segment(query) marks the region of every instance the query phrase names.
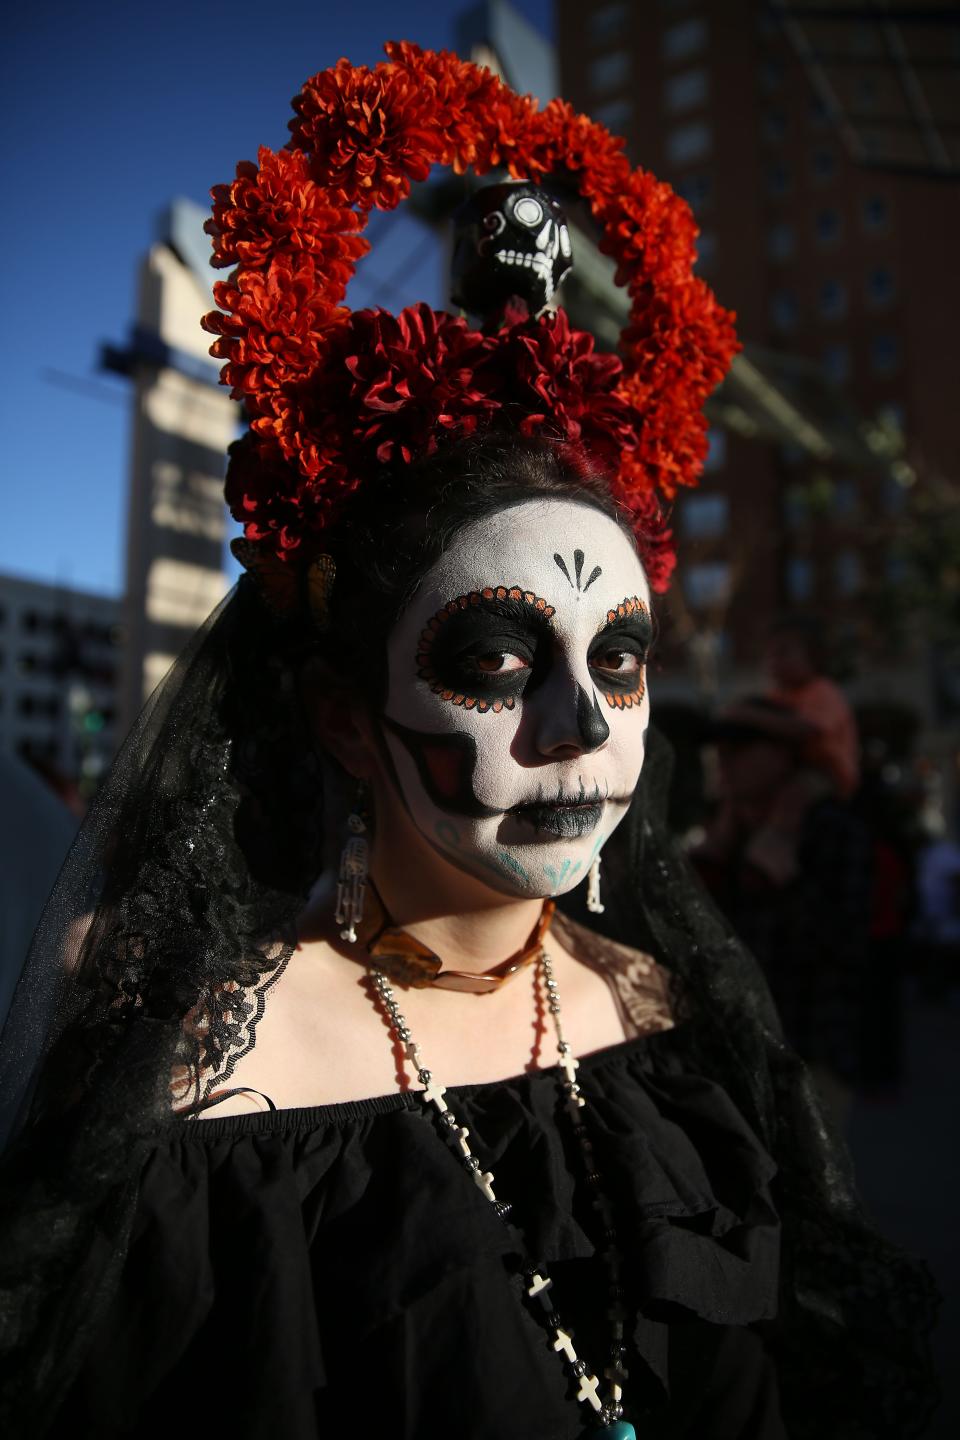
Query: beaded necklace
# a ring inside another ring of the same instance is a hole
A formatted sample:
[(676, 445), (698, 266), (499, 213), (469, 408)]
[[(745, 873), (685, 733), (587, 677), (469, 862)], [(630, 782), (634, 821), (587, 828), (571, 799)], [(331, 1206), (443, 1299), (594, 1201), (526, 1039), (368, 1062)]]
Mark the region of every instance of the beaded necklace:
[[(602, 1190), (600, 1173), (595, 1169), (593, 1149), (583, 1115), (586, 1105), (576, 1075), (579, 1064), (563, 1031), (559, 991), (549, 956), (541, 949), (538, 962), (557, 1039), (559, 1086), (582, 1155), (586, 1182), (593, 1194), (591, 1204), (603, 1228), (605, 1247), (601, 1257), (607, 1270), (611, 1343), (608, 1363), (603, 1372), (608, 1387), (601, 1398), (601, 1380), (573, 1346), (573, 1330), (564, 1324), (553, 1302), (551, 1277), (546, 1266), (525, 1255), (523, 1270), (525, 1294), (535, 1314), (551, 1336), (552, 1346), (577, 1385), (576, 1399), (591, 1410), (598, 1427), (592, 1432), (609, 1440), (636, 1440), (636, 1429), (623, 1418), (622, 1385), (629, 1375), (624, 1366), (625, 1349), (623, 1341), (626, 1314), (620, 1282), (620, 1259), (612, 1208)], [(469, 1130), (460, 1123), (445, 1099), (446, 1092), (426, 1066), (384, 971), (376, 966), (369, 967), (374, 988), (387, 1013), (393, 1032), (424, 1088), (422, 1094), (449, 1144), (456, 1149), (461, 1163), (502, 1222), (508, 1226), (523, 1252), (522, 1237), (510, 1218), (513, 1205), (496, 1197), (493, 1172), (483, 1170), (469, 1143)]]

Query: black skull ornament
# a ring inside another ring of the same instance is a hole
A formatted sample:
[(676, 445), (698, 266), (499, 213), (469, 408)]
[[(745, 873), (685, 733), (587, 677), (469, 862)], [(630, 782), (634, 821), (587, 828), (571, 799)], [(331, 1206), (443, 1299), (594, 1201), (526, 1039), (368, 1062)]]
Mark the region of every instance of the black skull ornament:
[(510, 301), (520, 298), (534, 317), (548, 306), (564, 276), (572, 269), (572, 249), (566, 217), (559, 203), (540, 187), (523, 181), (483, 187), (477, 190), (455, 215), (455, 238), (452, 269), (452, 302), (488, 320), (497, 318)]

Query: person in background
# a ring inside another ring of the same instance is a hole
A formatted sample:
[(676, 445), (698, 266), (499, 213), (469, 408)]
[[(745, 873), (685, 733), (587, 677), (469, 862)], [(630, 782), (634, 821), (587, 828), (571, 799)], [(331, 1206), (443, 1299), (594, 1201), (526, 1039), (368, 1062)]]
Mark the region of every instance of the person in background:
[(766, 867), (756, 864), (757, 840), (780, 810), (783, 796), (806, 771), (803, 743), (788, 737), (791, 714), (784, 706), (762, 695), (730, 708), (712, 725), (706, 737), (718, 746), (720, 801), (703, 843), (691, 857), (714, 898), (763, 966), (788, 1039), (812, 1069), (823, 1099), (842, 1129), (859, 1069), (862, 1000), (866, 978), (873, 880), (873, 847), (870, 832), (845, 801), (827, 788), (807, 805), (796, 836), (796, 864), (789, 880), (775, 881)]
[[(799, 873), (798, 849), (805, 817), (810, 808), (830, 795), (848, 801), (858, 788), (860, 773), (858, 733), (852, 709), (839, 687), (825, 675), (825, 649), (821, 627), (817, 621), (796, 615), (779, 621), (772, 631), (765, 659), (771, 683), (762, 699), (778, 707), (773, 711), (768, 704), (758, 721), (765, 734), (775, 734), (793, 750), (796, 762), (790, 781), (781, 787), (776, 803), (751, 841), (751, 863), (777, 884), (785, 884)], [(727, 715), (749, 726), (757, 721), (754, 701), (749, 699), (732, 708)]]

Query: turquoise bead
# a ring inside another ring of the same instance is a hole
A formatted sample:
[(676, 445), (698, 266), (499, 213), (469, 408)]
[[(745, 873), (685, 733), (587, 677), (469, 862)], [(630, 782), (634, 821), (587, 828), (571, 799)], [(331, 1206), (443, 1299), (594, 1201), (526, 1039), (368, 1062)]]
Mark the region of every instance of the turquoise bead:
[(620, 1420), (594, 1431), (593, 1435), (605, 1436), (605, 1440), (637, 1440), (635, 1427), (629, 1422)]

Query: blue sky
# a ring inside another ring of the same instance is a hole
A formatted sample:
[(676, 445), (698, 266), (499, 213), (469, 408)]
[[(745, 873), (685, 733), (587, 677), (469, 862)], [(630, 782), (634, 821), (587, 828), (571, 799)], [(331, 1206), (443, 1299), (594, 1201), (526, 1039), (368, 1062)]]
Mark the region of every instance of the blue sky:
[[(156, 216), (178, 194), (205, 203), (210, 185), (231, 178), (238, 158), (255, 158), (257, 145), (284, 143), (290, 98), (305, 77), (347, 55), (358, 64), (377, 61), (383, 39), (406, 38), (434, 47), (451, 46), (458, 0), (407, 0), (403, 4), (318, 0), (230, 0), (168, 0), (156, 9), (119, 1), (37, 0), (29, 7), (18, 5), (5, 22), (0, 78), (4, 103), (4, 221), (0, 295), (4, 342), (0, 412), (3, 440), (0, 570), (113, 594), (121, 593), (129, 408), (128, 385), (96, 370), (100, 341), (123, 342), (132, 317), (137, 263), (152, 239)], [(368, 256), (371, 275), (390, 276), (417, 247), (417, 236), (401, 224), (390, 240), (397, 254)], [(515, 6), (546, 34), (551, 29), (551, 0), (514, 0)], [(419, 287), (404, 298), (431, 297), (436, 281), (429, 256), (404, 281)]]

